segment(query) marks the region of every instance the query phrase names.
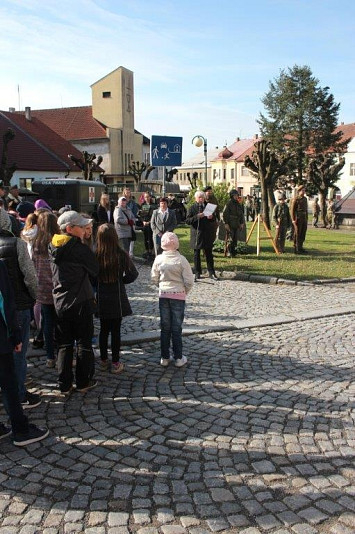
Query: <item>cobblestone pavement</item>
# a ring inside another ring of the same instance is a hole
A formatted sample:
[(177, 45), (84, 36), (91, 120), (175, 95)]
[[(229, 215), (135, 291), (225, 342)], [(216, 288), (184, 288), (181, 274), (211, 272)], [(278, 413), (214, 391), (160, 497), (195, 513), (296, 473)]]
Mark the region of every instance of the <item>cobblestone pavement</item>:
[[(184, 350), (189, 362), (185, 368), (159, 367), (159, 341), (144, 341), (144, 335), (158, 328), (156, 292), (146, 284), (148, 269), (142, 265), (140, 279), (128, 289), (135, 315), (124, 320), (124, 334), (133, 344), (124, 346), (125, 373), (118, 376), (97, 370), (98, 387), (84, 395), (76, 392), (66, 401), (56, 395), (56, 370), (46, 368), (43, 352), (30, 352), (29, 366), (37, 391), (43, 395), (43, 403), (29, 414), (34, 422), (48, 425), (51, 432), (47, 439), (22, 451), (5, 439), (0, 445), (0, 534), (62, 534), (77, 533), (98, 534), (203, 534), (213, 532), (252, 534), (349, 534), (355, 532), (355, 499), (354, 356), (355, 284), (323, 286), (276, 286), (229, 281), (197, 283), (189, 300), (186, 323), (189, 327), (215, 330), (184, 337)], [(260, 321), (272, 321), (276, 323), (260, 327)], [(282, 321), (282, 317), (293, 317), (292, 322)]]

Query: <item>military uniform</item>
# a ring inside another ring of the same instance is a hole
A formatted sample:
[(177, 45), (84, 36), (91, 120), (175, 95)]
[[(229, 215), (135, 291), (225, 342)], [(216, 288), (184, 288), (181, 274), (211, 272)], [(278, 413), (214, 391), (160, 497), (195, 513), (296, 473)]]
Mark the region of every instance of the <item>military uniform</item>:
[(307, 230), (308, 212), (308, 202), (306, 196), (298, 195), (293, 202), (291, 208), (291, 215), (292, 221), (295, 227), (294, 238), (294, 243), (295, 253), (304, 253), (303, 245), (306, 235)]
[(230, 237), (231, 241), (229, 247), (230, 256), (234, 256), (238, 241), (238, 233), (241, 229), (245, 223), (243, 209), (238, 200), (231, 198), (227, 203), (223, 212), (223, 220), (225, 224), (229, 226)]
[(291, 224), (291, 220), (288, 205), (284, 202), (280, 202), (274, 206), (272, 217), (275, 226), (278, 226), (278, 229), (276, 233), (276, 245), (279, 252), (283, 253), (285, 248), (285, 242), (287, 230)]

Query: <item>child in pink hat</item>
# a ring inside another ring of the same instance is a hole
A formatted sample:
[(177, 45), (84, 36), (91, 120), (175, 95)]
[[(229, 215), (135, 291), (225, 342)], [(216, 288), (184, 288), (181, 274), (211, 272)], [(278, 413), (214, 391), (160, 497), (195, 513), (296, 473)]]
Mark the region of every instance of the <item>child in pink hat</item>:
[(161, 239), (161, 247), (164, 251), (155, 258), (151, 272), (151, 278), (153, 283), (159, 287), (159, 304), (161, 328), (161, 358), (160, 363), (163, 367), (167, 367), (170, 362), (170, 343), (172, 342), (173, 355), (176, 367), (183, 367), (187, 362), (187, 358), (182, 353), (182, 325), (184, 318), (186, 296), (192, 288), (194, 284), (194, 278), (191, 267), (186, 258), (178, 252), (179, 242), (177, 235), (172, 232), (165, 232)]

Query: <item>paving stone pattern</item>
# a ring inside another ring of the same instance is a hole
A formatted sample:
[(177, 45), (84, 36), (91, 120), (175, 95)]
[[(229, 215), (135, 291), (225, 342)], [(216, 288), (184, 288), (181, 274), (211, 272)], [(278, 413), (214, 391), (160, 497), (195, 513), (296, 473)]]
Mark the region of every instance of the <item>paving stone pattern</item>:
[[(124, 347), (122, 358), (127, 368), (119, 377), (97, 369), (98, 387), (84, 395), (75, 391), (67, 401), (56, 394), (56, 370), (46, 368), (44, 352), (30, 352), (29, 370), (35, 381), (33, 390), (42, 393), (43, 403), (29, 414), (32, 421), (49, 425), (50, 437), (23, 450), (4, 440), (0, 443), (0, 534), (62, 534), (77, 533), (98, 534), (203, 534), (213, 532), (249, 534), (355, 534), (355, 523), (354, 332), (355, 309), (350, 313), (355, 293), (355, 284), (286, 287), (230, 281), (212, 282), (205, 280), (196, 284), (188, 304), (187, 324), (192, 327), (214, 327), (216, 331), (184, 336), (184, 351), (190, 363), (182, 369), (159, 366), (159, 341), (142, 341), (142, 334), (158, 329), (156, 293), (147, 283), (148, 269), (142, 265), (140, 279), (128, 289), (135, 316), (124, 320), (124, 334), (135, 338), (135, 343)], [(275, 326), (258, 327), (257, 318), (294, 315), (296, 320)], [(257, 326), (237, 329), (239, 320), (254, 319)], [(316, 319), (303, 318), (306, 312), (317, 315), (326, 311), (330, 316)], [(235, 330), (223, 331), (225, 326), (234, 326)]]

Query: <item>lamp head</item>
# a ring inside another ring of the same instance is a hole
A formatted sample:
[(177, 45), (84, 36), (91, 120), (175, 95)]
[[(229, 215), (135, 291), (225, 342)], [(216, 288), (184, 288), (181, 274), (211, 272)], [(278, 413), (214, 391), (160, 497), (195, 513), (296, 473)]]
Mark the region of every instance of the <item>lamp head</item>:
[(202, 146), (204, 142), (203, 138), (199, 136), (195, 136), (193, 140), (192, 139), (193, 144), (197, 147), (201, 147)]

